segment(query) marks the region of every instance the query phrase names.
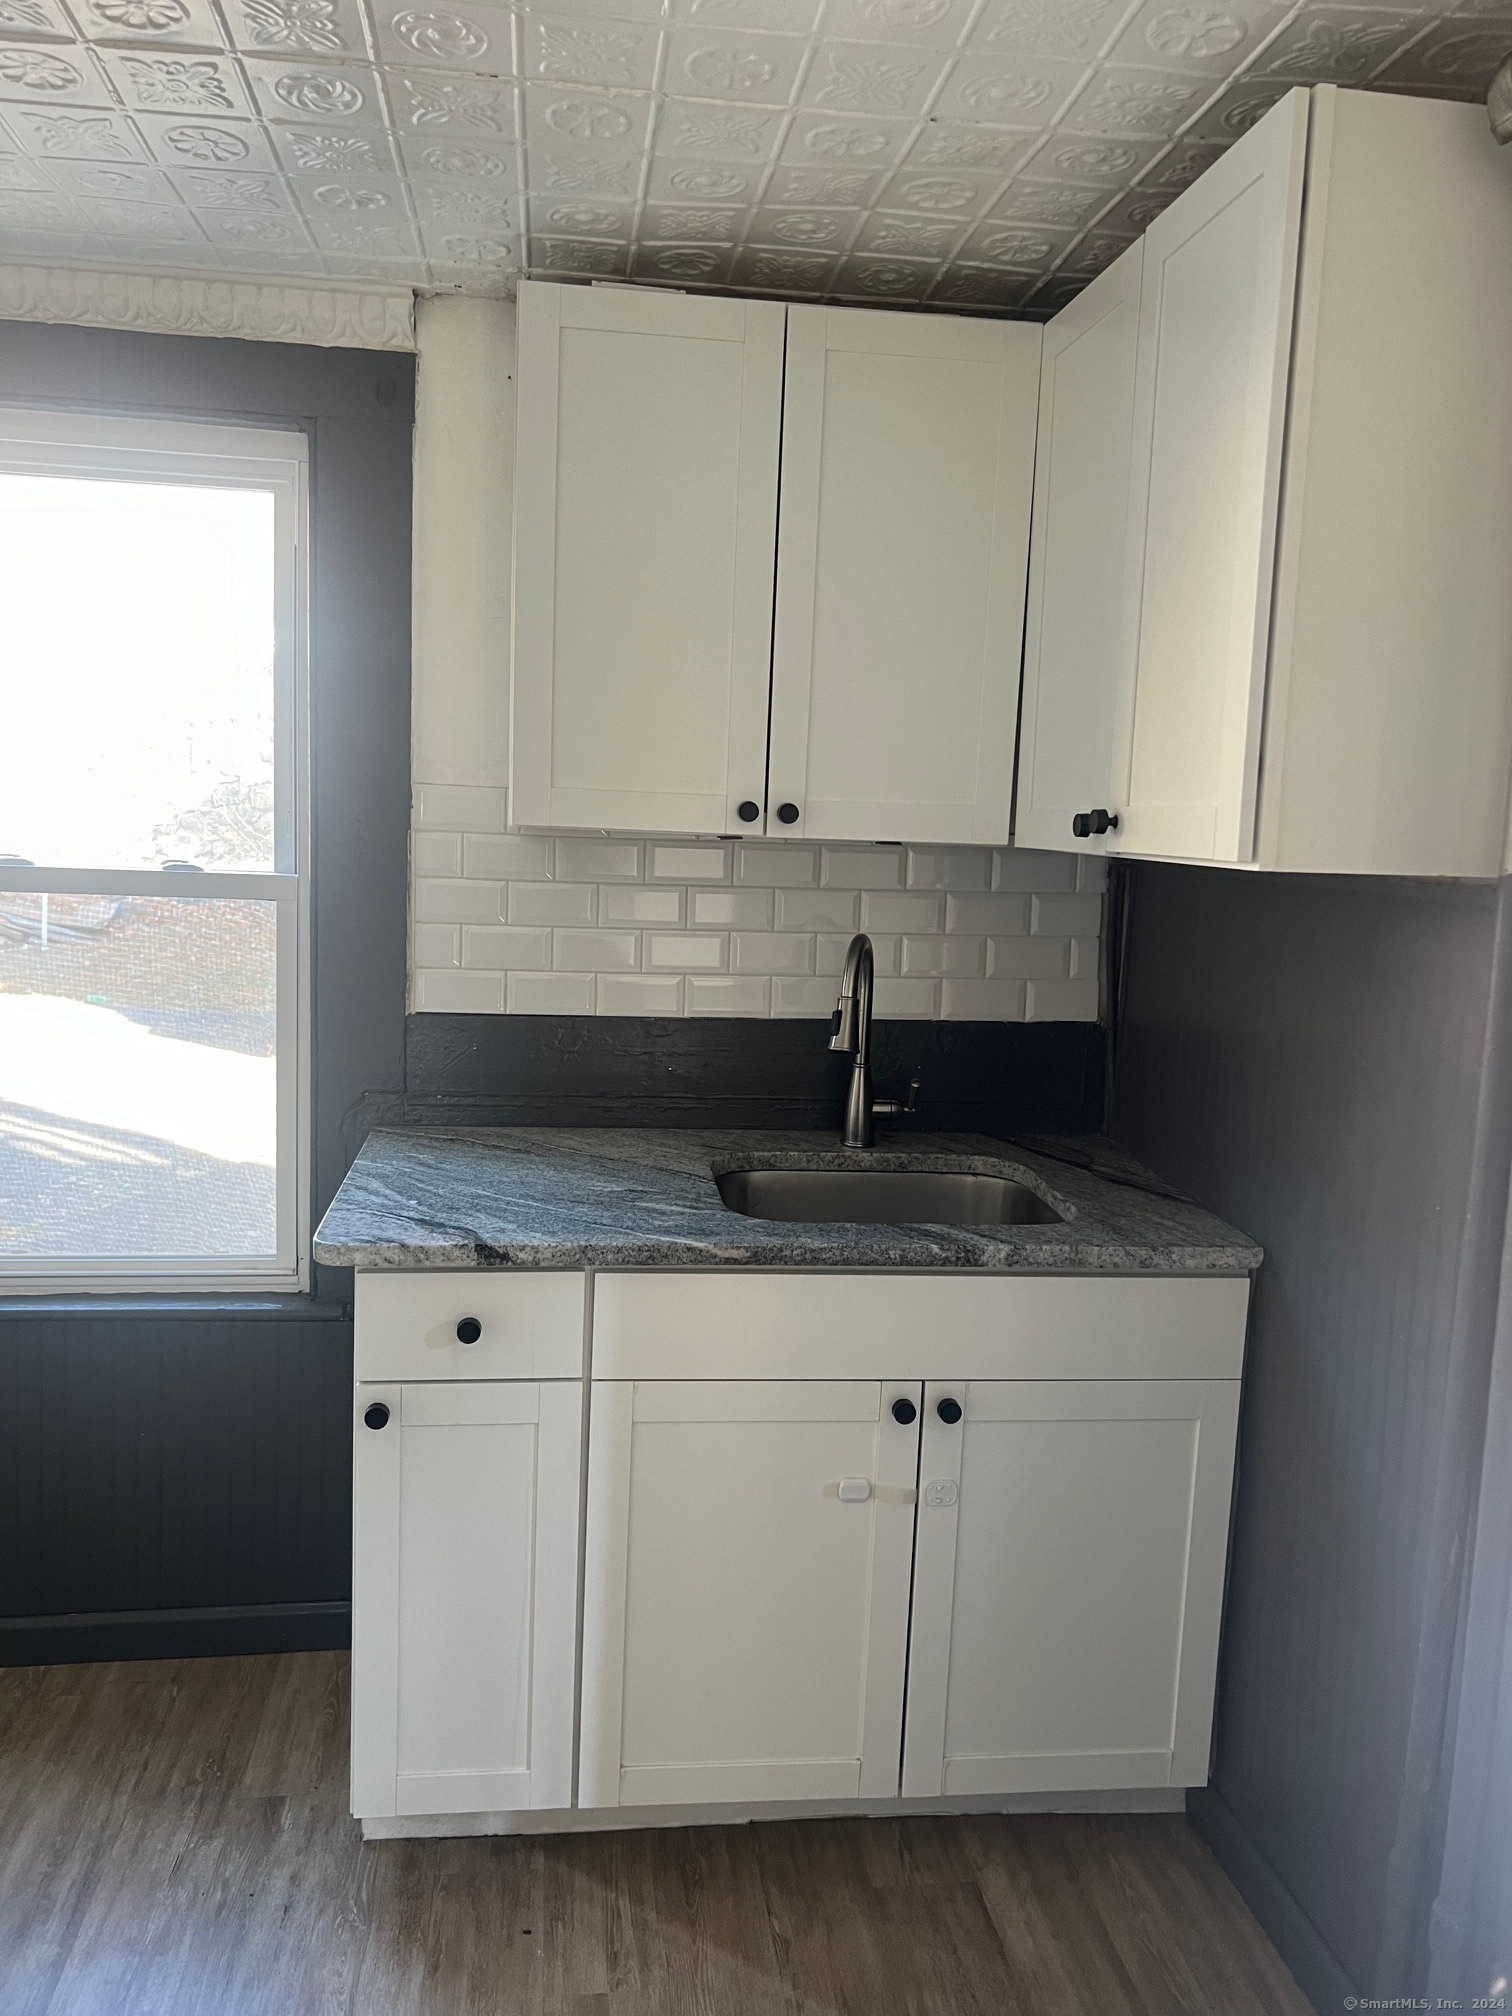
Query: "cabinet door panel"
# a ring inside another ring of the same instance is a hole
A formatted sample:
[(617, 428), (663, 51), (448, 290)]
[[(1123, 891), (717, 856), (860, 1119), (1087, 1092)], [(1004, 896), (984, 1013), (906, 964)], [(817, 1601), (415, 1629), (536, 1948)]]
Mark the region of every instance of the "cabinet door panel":
[[(353, 1806), (358, 1815), (451, 1813), (570, 1806), (582, 1385), (565, 1381), (357, 1387), (353, 1687)], [(376, 1400), (389, 1407), (388, 1425), (372, 1430), (363, 1419)]]
[(1145, 236), (1130, 491), (1130, 661), (1123, 680), (1115, 774), (1120, 786), (1115, 852), (1243, 862), (1251, 858), (1269, 635), (1271, 592), (1308, 122), (1307, 93), (1298, 90), (1281, 102), (1151, 225)]
[(510, 814), (513, 824), (700, 833), (739, 831), (738, 803), (764, 799), (784, 310), (780, 305), (523, 283), (518, 312), (519, 403), (515, 507), (515, 592)]
[[(1041, 335), (1034, 325), (797, 306), (789, 310), (767, 830), (796, 837), (1002, 843), (1008, 831)], [(775, 823), (783, 802), (800, 812), (792, 825)]]
[[(914, 1796), (1138, 1787), (1202, 1782), (1206, 1779), (1238, 1399), (1238, 1382), (1092, 1382), (984, 1382), (927, 1388), (903, 1791)], [(937, 1403), (948, 1396), (963, 1405), (959, 1424), (942, 1422)]]
[(639, 1805), (889, 1795), (897, 1790), (918, 1425), (900, 1426), (888, 1410), (903, 1389), (866, 1382), (595, 1382), (590, 1443), (580, 1796), (584, 1805)]
[(1075, 837), (1073, 815), (1112, 803), (1114, 729), (1118, 687), (1124, 669), (1129, 473), (1143, 245), (1138, 241), (1045, 327), (1027, 611), (1016, 835), (1022, 845), (1102, 854), (1106, 836)]

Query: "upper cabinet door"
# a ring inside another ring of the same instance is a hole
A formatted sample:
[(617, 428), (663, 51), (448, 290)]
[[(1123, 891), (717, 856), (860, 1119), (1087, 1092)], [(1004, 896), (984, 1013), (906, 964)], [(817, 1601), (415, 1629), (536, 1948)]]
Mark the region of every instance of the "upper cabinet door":
[(519, 292), (510, 819), (516, 825), (701, 833), (750, 830), (738, 808), (763, 805), (785, 308), (776, 304), (524, 282)]
[(1127, 510), (1143, 245), (1138, 241), (1045, 327), (1026, 625), (1016, 837), (1023, 845), (1095, 853), (1107, 851), (1105, 835), (1074, 836), (1073, 818), (1111, 804), (1116, 695), (1125, 660)]
[(1308, 94), (1294, 90), (1156, 220), (1145, 235), (1130, 490), (1130, 662), (1125, 672), (1115, 753), (1117, 851), (1208, 861), (1245, 862), (1252, 857), (1278, 501), (1308, 124)]
[(1033, 325), (806, 306), (789, 308), (767, 830), (796, 837), (988, 844), (1008, 839), (1042, 331)]

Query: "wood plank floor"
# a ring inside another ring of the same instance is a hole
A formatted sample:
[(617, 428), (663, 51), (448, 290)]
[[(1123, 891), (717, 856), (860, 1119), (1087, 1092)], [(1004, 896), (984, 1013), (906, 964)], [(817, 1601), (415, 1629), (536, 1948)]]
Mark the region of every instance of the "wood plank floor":
[(346, 1667), (340, 1654), (0, 1670), (0, 2012), (8, 2016), (714, 2016), (1179, 2016), (1307, 2016), (1308, 2004), (1208, 1853), (1179, 1817), (1034, 1817), (781, 1824), (552, 1838), (363, 1844), (345, 1811)]

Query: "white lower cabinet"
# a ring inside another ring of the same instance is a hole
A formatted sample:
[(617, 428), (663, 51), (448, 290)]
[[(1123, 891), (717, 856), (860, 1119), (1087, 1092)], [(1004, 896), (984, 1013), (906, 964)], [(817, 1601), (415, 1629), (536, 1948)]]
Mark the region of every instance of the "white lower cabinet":
[(571, 1805), (583, 1386), (581, 1380), (361, 1383), (355, 1388), (352, 1811), (361, 1817), (563, 1808)]
[(895, 1793), (904, 1685), (920, 1387), (858, 1380), (596, 1382), (591, 1420), (585, 1598), (581, 1804), (600, 1807), (839, 1799)]
[(1206, 1781), (1239, 1389), (1235, 1381), (1091, 1380), (934, 1383), (926, 1390), (902, 1789), (910, 1797), (1198, 1784)]

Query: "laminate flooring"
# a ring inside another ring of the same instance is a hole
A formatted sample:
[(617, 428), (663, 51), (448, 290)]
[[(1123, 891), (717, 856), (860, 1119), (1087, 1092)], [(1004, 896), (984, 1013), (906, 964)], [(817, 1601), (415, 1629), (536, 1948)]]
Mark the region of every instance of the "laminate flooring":
[(1179, 1816), (1017, 1817), (835, 1821), (574, 1836), (364, 1844), (345, 1811), (346, 1661), (340, 1654), (0, 1670), (0, 2012), (8, 2016), (772, 2016), (1307, 2016), (1308, 2003), (1207, 1851)]

